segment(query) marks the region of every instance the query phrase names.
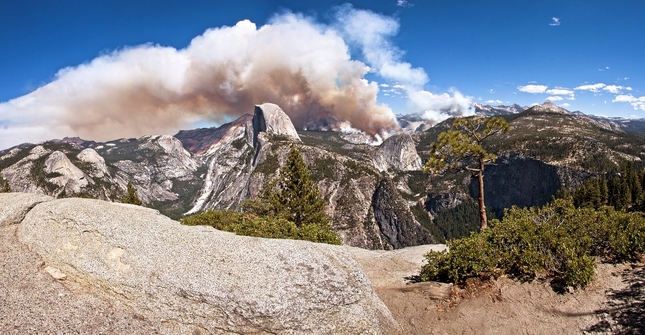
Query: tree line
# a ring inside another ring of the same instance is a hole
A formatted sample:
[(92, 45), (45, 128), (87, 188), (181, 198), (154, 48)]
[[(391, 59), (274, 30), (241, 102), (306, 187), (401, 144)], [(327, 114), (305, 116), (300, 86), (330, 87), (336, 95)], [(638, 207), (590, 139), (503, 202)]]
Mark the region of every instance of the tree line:
[(645, 171), (635, 169), (632, 162), (627, 162), (621, 165), (619, 172), (607, 173), (602, 173), (600, 176), (588, 179), (578, 188), (572, 191), (563, 190), (559, 192), (557, 198), (571, 198), (575, 207), (589, 207), (598, 209), (604, 206), (610, 206), (617, 210), (628, 211), (645, 211)]

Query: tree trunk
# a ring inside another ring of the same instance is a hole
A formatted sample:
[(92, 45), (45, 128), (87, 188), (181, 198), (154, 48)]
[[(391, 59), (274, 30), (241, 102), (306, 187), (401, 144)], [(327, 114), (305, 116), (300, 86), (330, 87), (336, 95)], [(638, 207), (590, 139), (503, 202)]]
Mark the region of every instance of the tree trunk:
[(480, 222), (480, 230), (483, 230), (487, 228), (487, 219), (484, 198), (484, 184), (483, 177), (484, 165), (484, 161), (481, 159), (479, 160), (480, 166), (478, 173), (479, 191), (479, 195), (478, 202), (479, 200)]

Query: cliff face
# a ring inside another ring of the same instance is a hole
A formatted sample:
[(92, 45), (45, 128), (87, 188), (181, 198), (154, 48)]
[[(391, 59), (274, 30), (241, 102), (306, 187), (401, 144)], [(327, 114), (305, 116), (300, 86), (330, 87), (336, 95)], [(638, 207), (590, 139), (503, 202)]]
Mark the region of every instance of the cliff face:
[(421, 163), (410, 135), (393, 136), (380, 147), (350, 143), (334, 132), (303, 132), (304, 141), (284, 112), (275, 104), (264, 104), (256, 106), (253, 116), (245, 115), (234, 121), (217, 128), (199, 129), (178, 132), (176, 136), (147, 136), (137, 139), (124, 139), (100, 143), (75, 138), (16, 148), (0, 156), (0, 168), (14, 191), (36, 192), (60, 197), (85, 196), (117, 201), (125, 192), (126, 184), (131, 181), (143, 203), (175, 218), (208, 209), (237, 209), (244, 199), (258, 195), (266, 181), (277, 176), (293, 144), (300, 151), (327, 202), (326, 211), (333, 227), (340, 235), (346, 245), (372, 249), (400, 248), (430, 241), (428, 232), (416, 222), (400, 192), (390, 182), (387, 187), (380, 185), (382, 180), (390, 180), (397, 172), (420, 169)]
[[(485, 195), (486, 206), (492, 210), (500, 217), (504, 208), (508, 208), (514, 205), (519, 207), (542, 206), (552, 199), (558, 190), (562, 188), (563, 182), (558, 173), (559, 168), (518, 154), (508, 154), (499, 157), (495, 164), (487, 166), (484, 175)], [(479, 197), (478, 179), (473, 178), (469, 184), (469, 192), (474, 199)]]
[(383, 240), (387, 242), (387, 246), (396, 249), (402, 248), (406, 246), (436, 243), (429, 232), (418, 223), (411, 212), (409, 207), (398, 194), (398, 192), (392, 182), (387, 179), (382, 179), (372, 197), (372, 208), (376, 222), (378, 223)]

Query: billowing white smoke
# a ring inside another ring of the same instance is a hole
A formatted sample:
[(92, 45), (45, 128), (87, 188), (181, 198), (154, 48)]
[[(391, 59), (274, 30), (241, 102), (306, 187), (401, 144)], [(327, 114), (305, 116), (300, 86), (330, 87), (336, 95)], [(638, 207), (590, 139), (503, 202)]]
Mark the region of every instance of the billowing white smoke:
[(381, 77), (396, 83), (396, 86), (403, 89), (407, 96), (410, 111), (419, 113), (427, 120), (438, 122), (453, 116), (460, 116), (473, 115), (472, 98), (463, 95), (454, 88), (450, 90), (451, 95), (447, 93), (436, 94), (423, 89), (429, 79), (423, 68), (413, 68), (411, 64), (401, 61), (402, 51), (389, 43), (390, 38), (398, 33), (399, 23), (395, 19), (376, 14), (372, 12), (354, 9), (349, 5), (339, 6), (336, 12), (339, 24), (339, 30), (347, 40), (360, 47), (367, 63), (374, 68)]
[[(102, 140), (162, 133), (172, 133), (203, 119), (222, 122), (252, 111), (253, 105), (268, 102), (277, 103), (291, 117), (297, 128), (318, 122), (347, 123), (371, 135), (382, 134), (398, 128), (395, 117), (389, 106), (377, 104), (378, 84), (365, 80), (365, 74), (373, 67), (383, 79), (406, 84), (410, 100), (419, 110), (444, 109), (455, 104), (455, 99), (466, 99), (461, 96), (433, 98), (432, 93), (420, 90), (428, 80), (424, 71), (399, 61), (401, 52), (389, 44), (388, 39), (398, 31), (398, 23), (394, 19), (343, 5), (336, 10), (337, 22), (331, 25), (320, 24), (300, 15), (288, 13), (274, 17), (269, 24), (259, 27), (245, 19), (234, 26), (206, 30), (204, 34), (193, 39), (188, 47), (181, 49), (150, 44), (127, 48), (99, 57), (86, 64), (60, 70), (52, 82), (24, 96), (0, 104), (0, 124), (5, 126), (0, 132), (1, 148), (27, 141), (37, 141), (64, 136), (79, 136), (90, 139)], [(361, 47), (367, 63), (351, 59), (349, 45)]]

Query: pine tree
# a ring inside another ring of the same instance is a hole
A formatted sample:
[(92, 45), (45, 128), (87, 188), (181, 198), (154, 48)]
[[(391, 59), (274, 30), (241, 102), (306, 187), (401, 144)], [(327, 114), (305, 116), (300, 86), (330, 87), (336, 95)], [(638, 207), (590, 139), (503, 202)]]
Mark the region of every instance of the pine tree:
[(324, 211), (325, 202), (317, 186), (311, 178), (307, 166), (296, 148), (292, 145), (289, 155), (277, 179), (269, 180), (264, 186), (258, 199), (247, 199), (242, 206), (246, 212), (262, 217), (269, 217), (273, 220), (282, 220), (293, 223), (297, 231), (295, 237), (287, 237), (318, 242), (341, 245), (342, 241), (337, 233), (332, 230), (329, 220)]
[(317, 186), (311, 178), (307, 167), (302, 157), (296, 148), (292, 146), (288, 157), (277, 181), (275, 184), (274, 192), (269, 192), (269, 200), (277, 215), (279, 217), (295, 223), (297, 227), (301, 227), (306, 224), (317, 223), (328, 224), (329, 221), (324, 211), (325, 202)]
[(508, 132), (511, 126), (501, 117), (486, 118), (482, 117), (472, 117), (470, 118), (456, 118), (450, 130), (440, 133), (436, 142), (432, 143), (430, 156), (423, 171), (434, 173), (441, 173), (449, 169), (470, 171), (478, 180), (479, 186), (479, 195), (478, 200), (481, 231), (487, 227), (487, 218), (484, 197), (484, 185), (483, 174), (485, 166), (496, 159), (496, 154), (488, 153), (483, 147), (483, 142), (488, 138), (495, 135)]
[(127, 187), (127, 192), (125, 196), (120, 199), (122, 203), (138, 205), (142, 205), (142, 203), (139, 198), (135, 189), (131, 182), (128, 182)]

